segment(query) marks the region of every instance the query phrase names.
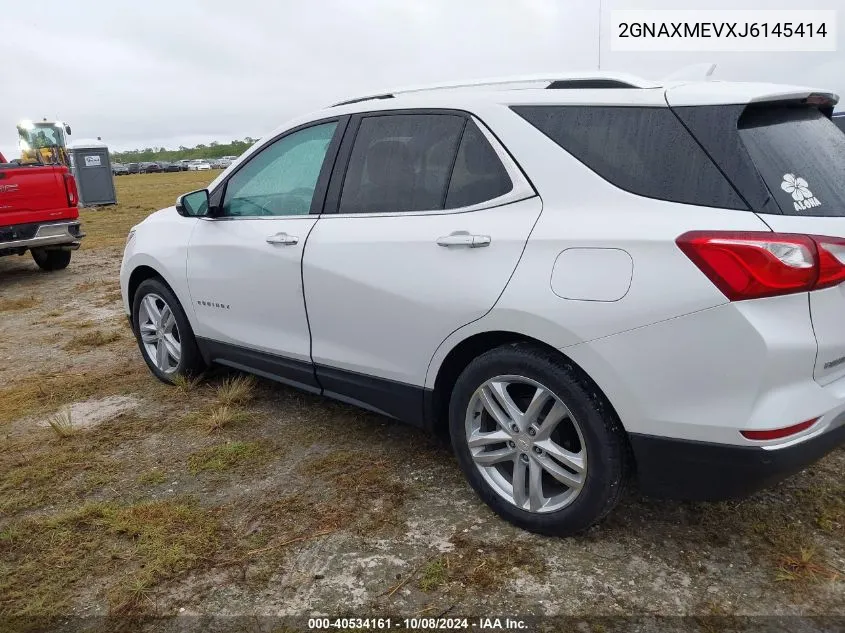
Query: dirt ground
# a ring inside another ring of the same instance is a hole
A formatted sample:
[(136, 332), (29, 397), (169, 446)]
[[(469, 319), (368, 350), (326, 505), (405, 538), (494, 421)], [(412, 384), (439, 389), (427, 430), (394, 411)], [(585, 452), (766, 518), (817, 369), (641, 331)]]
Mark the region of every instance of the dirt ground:
[(28, 256), (0, 259), (0, 617), (23, 616), (20, 627), (39, 628), (32, 616), (158, 615), (339, 616), (614, 616), (618, 615), (713, 616), (792, 615), (845, 616), (845, 451), (840, 450), (781, 485), (741, 502), (691, 504), (644, 499), (633, 489), (607, 520), (579, 538), (546, 538), (520, 531), (492, 515), (465, 484), (448, 446), (407, 425), (268, 382), (215, 371), (195, 382), (167, 388), (149, 375), (123, 316), (117, 282), (122, 246), (128, 228), (155, 208), (171, 204), (177, 194), (204, 185), (209, 175), (188, 173), (118, 177), (119, 206), (83, 212), (88, 238), (65, 272), (42, 273)]

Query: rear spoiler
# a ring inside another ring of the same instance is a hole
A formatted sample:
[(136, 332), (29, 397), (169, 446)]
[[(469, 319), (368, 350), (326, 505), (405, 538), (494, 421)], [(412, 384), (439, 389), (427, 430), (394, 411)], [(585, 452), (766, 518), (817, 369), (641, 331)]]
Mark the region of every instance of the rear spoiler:
[(746, 105), (754, 103), (786, 101), (804, 101), (809, 105), (815, 105), (822, 109), (832, 110), (839, 100), (839, 95), (828, 90), (809, 87), (774, 84), (708, 81), (709, 82), (683, 83), (668, 87), (665, 92), (667, 104), (673, 107), (713, 105)]

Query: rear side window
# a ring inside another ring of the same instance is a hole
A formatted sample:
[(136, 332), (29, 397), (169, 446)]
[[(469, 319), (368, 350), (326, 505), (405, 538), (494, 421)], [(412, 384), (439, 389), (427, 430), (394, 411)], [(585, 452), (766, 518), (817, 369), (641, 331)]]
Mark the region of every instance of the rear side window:
[(760, 175), (783, 213), (789, 215), (824, 216), (845, 216), (845, 136), (830, 119), (814, 107), (799, 107), (783, 105), (750, 107), (745, 110), (738, 122), (739, 135)]
[(668, 108), (656, 108), (607, 106), (513, 106), (513, 110), (592, 170), (615, 186), (635, 194), (668, 201), (714, 207), (746, 210), (747, 206), (705, 153)]
[(364, 117), (361, 121), (352, 150), (341, 194), (338, 213), (383, 213), (440, 210), (444, 208), (450, 177), (466, 119), (461, 115), (438, 114), (390, 114)]
[(495, 151), (476, 124), (470, 120), (466, 126), (456, 158), (446, 200), (446, 208), (451, 209), (474, 205), (497, 198), (511, 191), (513, 184), (506, 170)]

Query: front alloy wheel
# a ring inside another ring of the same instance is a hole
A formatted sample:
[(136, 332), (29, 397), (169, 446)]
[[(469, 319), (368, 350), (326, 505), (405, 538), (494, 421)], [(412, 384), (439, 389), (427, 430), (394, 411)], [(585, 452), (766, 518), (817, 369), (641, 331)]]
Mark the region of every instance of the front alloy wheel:
[(154, 293), (149, 293), (142, 298), (138, 312), (138, 325), (142, 347), (150, 362), (164, 374), (173, 374), (178, 369), (182, 354), (181, 338), (175, 316), (172, 309), (162, 297)]
[(473, 394), (468, 405), (465, 425), (466, 439), (472, 460), (483, 478), (498, 495), (521, 510), (536, 513), (554, 512), (571, 504), (578, 496), (584, 486), (587, 470), (587, 458), (584, 439), (577, 421), (565, 404), (549, 388), (530, 378), (514, 375), (503, 375), (487, 380)]

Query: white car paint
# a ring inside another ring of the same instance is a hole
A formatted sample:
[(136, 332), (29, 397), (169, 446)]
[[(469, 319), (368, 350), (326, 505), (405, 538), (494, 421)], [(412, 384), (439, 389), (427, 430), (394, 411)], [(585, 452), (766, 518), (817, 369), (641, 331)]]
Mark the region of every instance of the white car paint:
[[(270, 352), (282, 353), (294, 359), (308, 360), (310, 347), (308, 324), (302, 299), (301, 266), (303, 248), (307, 236), (317, 221), (316, 216), (293, 216), (222, 220), (199, 219), (190, 241), (186, 267), (188, 284), (193, 300), (224, 304), (226, 308), (195, 306), (197, 324), (194, 331), (198, 336)], [(267, 242), (268, 237), (283, 232), (298, 238), (298, 244), (282, 247)]]
[[(309, 240), (303, 262), (303, 276), (313, 341), (313, 362), (410, 384), (423, 385), (428, 364), (435, 349), (456, 327), (483, 317), (496, 303), (521, 256), (524, 244), (541, 211), (542, 203), (536, 196), (510, 205), (456, 215), (451, 214), (375, 216), (338, 216), (318, 222)], [(458, 230), (491, 237), (490, 247), (474, 249), (438, 247), (437, 239)], [(410, 327), (396, 328), (395, 323), (414, 324)], [(342, 306), (343, 318), (338, 319), (338, 306)]]
[(576, 247), (563, 250), (556, 258), (552, 270), (550, 282), (552, 290), (560, 298), (569, 300), (614, 302), (623, 298), (630, 288), (633, 275), (633, 261), (629, 253), (624, 250), (616, 248), (584, 247)]
[[(140, 263), (155, 268), (177, 290), (197, 335), (420, 388), (434, 389), (444, 358), (463, 341), (486, 332), (513, 332), (555, 347), (582, 368), (608, 398), (627, 432), (738, 446), (787, 447), (829, 430), (845, 407), (845, 365), (827, 374), (815, 363), (845, 355), (845, 337), (840, 326), (845, 307), (843, 287), (731, 303), (674, 243), (678, 236), (692, 230), (769, 231), (845, 235), (845, 219), (772, 216), (649, 199), (611, 185), (510, 109), (511, 105), (639, 105), (644, 106), (738, 104), (806, 95), (812, 90), (767, 85), (679, 82), (668, 88), (644, 84), (644, 89), (524, 90), (413, 91), (393, 99), (342, 105), (290, 121), (248, 150), (209, 186), (213, 193), (230, 174), (284, 130), (325, 117), (384, 109), (447, 108), (469, 111), (490, 130), (537, 195), (459, 212), (342, 215), (220, 221), (181, 218), (170, 208), (136, 226), (121, 269), (121, 287), (126, 298), (129, 276)], [(787, 440), (751, 441), (738, 430), (783, 427), (818, 416), (819, 423)], [(491, 237), (489, 248), (460, 249), (438, 248), (437, 239), (456, 231)], [(269, 246), (263, 238), (282, 231), (299, 237), (297, 245), (282, 249)], [(226, 312), (199, 311), (189, 305), (204, 296), (231, 306)], [(594, 267), (582, 280), (562, 267)]]

